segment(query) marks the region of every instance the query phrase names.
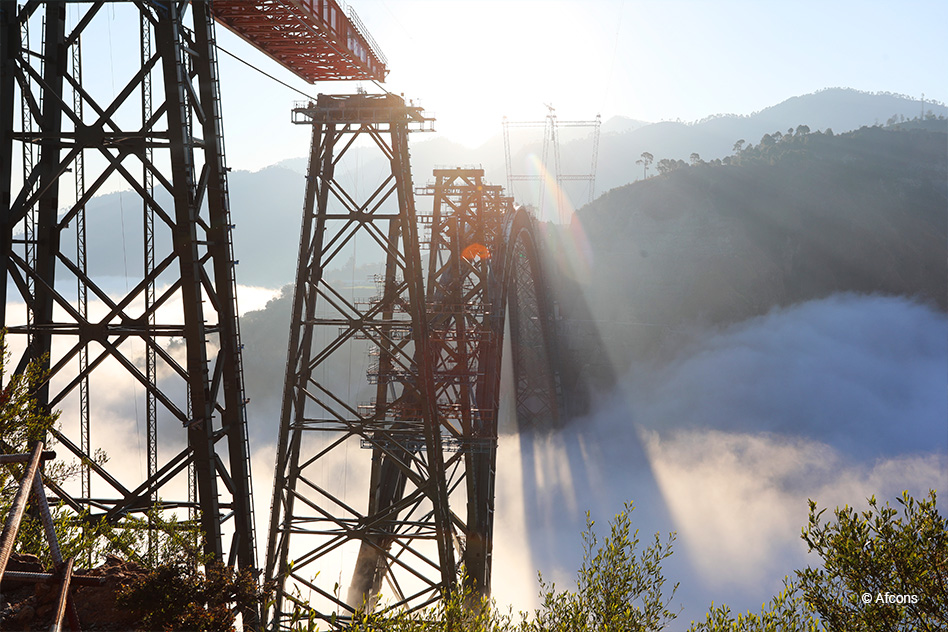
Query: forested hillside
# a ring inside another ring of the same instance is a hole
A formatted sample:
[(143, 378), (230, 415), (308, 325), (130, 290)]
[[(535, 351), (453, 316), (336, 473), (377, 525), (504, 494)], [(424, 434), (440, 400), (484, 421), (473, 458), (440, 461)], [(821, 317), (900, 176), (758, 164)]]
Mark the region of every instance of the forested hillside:
[(885, 127), (865, 127), (847, 134), (812, 132), (802, 125), (791, 132), (767, 134), (755, 144), (737, 143), (734, 155), (708, 163), (693, 155), (691, 163), (663, 160), (654, 177), (611, 190), (576, 214), (589, 254), (588, 286), (567, 288), (574, 272), (563, 268), (556, 275), (565, 294), (566, 312), (580, 321), (593, 318), (615, 364), (626, 365), (635, 354), (649, 354), (671, 343), (693, 325), (726, 325), (765, 313), (770, 309), (843, 292), (909, 296), (948, 311), (946, 248), (948, 237), (948, 141), (946, 121), (930, 120)]

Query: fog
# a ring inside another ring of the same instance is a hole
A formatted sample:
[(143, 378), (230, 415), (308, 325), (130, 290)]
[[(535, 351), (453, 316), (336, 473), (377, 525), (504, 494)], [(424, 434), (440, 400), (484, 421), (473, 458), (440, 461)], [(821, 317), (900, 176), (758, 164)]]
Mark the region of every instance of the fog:
[(555, 436), (509, 438), (500, 446), (494, 576), (495, 598), (517, 610), (536, 607), (536, 570), (562, 588), (575, 587), (575, 573), (582, 561), (581, 534), (588, 509), (601, 535), (608, 533), (608, 521), (628, 501), (634, 501), (632, 520), (646, 546), (656, 531), (677, 533), (673, 556), (666, 565), (667, 586), (682, 583), (674, 601), (685, 610), (671, 629), (686, 628), (689, 621), (705, 613), (712, 600), (740, 610), (756, 609), (781, 589), (782, 577), (820, 559), (807, 553), (799, 534), (808, 516), (808, 498), (829, 509), (846, 504), (864, 509), (870, 494), (893, 503), (904, 488), (919, 497), (948, 479), (948, 398), (948, 321), (943, 313), (901, 298), (839, 295), (790, 307), (724, 329), (696, 331), (670, 360), (634, 363), (614, 392), (598, 396), (593, 412)]
[[(862, 507), (870, 494), (892, 502), (905, 488), (918, 497), (948, 480), (948, 397), (948, 319), (945, 314), (906, 299), (845, 294), (788, 307), (723, 329), (691, 330), (676, 352), (660, 360), (636, 360), (612, 392), (597, 395), (592, 412), (552, 436), (502, 434), (498, 457), (493, 587), (499, 607), (528, 610), (537, 606), (537, 570), (560, 588), (572, 588), (582, 557), (581, 535), (588, 509), (600, 535), (607, 533), (608, 521), (628, 501), (634, 501), (632, 521), (645, 545), (655, 532), (676, 532), (675, 553), (665, 566), (666, 586), (682, 583), (673, 604), (684, 609), (674, 629), (685, 629), (692, 618), (701, 617), (713, 600), (741, 610), (756, 609), (780, 589), (784, 575), (820, 560), (807, 554), (799, 533), (807, 518), (807, 498), (829, 508), (845, 504)], [(119, 419), (140, 418), (133, 387), (116, 367), (111, 395), (96, 400), (96, 435), (112, 458), (109, 471), (134, 478), (142, 475), (144, 453), (140, 422), (134, 431)], [(262, 436), (275, 431), (276, 419), (250, 419), (266, 427), (252, 444), (258, 556), (263, 561), (268, 523), (275, 445)], [(359, 471), (351, 471), (346, 496), (364, 501), (368, 491)], [(185, 435), (173, 432), (162, 439), (161, 453), (178, 448)], [(242, 291), (241, 305), (248, 306), (269, 296), (268, 291)], [(346, 581), (337, 569), (328, 575)], [(262, 376), (247, 375), (248, 384)]]

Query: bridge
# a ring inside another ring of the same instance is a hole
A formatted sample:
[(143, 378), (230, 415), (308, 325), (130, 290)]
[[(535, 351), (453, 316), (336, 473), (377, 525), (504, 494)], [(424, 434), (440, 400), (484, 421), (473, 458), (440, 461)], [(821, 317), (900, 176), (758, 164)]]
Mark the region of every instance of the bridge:
[[(296, 120), (314, 127), (289, 347), (265, 575), (278, 586), (271, 623), (285, 628), (295, 608), (328, 621), (345, 622), (353, 612), (376, 607), (383, 592), (385, 608), (418, 608), (433, 602), (454, 585), (462, 565), (470, 590), (489, 595), (502, 352), (509, 317), (518, 421), (531, 427), (556, 423), (559, 411), (553, 347), (554, 326), (544, 284), (533, 217), (495, 186), (485, 183), (482, 169), (435, 169), (433, 183), (419, 192), (432, 197), (431, 210), (418, 211), (412, 191), (407, 137), (409, 129), (427, 123), (422, 112), (394, 95), (325, 96), (295, 109)], [(368, 137), (393, 168), (361, 197), (334, 177), (334, 167), (361, 137)], [(374, 295), (359, 295), (322, 275), (355, 254), (363, 260), (385, 262)], [(365, 403), (326, 366), (345, 366), (348, 358), (367, 351), (376, 357), (367, 377), (375, 396)], [(368, 487), (353, 494), (344, 481), (360, 471)], [(346, 594), (333, 588), (339, 578), (350, 582)], [(427, 253), (427, 271), (423, 270), (422, 249)]]
[[(97, 100), (83, 84), (82, 36), (103, 14), (104, 2), (83, 5), (78, 20), (67, 20), (66, 3), (40, 2), (0, 6), (0, 123), (0, 287), (2, 321), (21, 373), (38, 361), (50, 372), (36, 393), (44, 410), (63, 409), (61, 423), (49, 433), (81, 467), (77, 486), (45, 480), (57, 500), (85, 519), (130, 528), (182, 509), (203, 539), (206, 553), (240, 567), (258, 570), (247, 420), (218, 74), (215, 23), (224, 25), (305, 79), (385, 78), (387, 62), (354, 13), (332, 0), (178, 2), (142, 1), (132, 5), (140, 20), (140, 68), (110, 101)], [(517, 422), (524, 428), (550, 427), (560, 422), (561, 408), (555, 326), (535, 219), (474, 167), (437, 169), (429, 186), (413, 190), (407, 134), (431, 128), (423, 110), (391, 94), (324, 95), (293, 107), (293, 122), (311, 127), (312, 133), (266, 554), (262, 578), (275, 583), (275, 600), (267, 613), (244, 613), (274, 629), (288, 628), (295, 611), (341, 627), (358, 611), (426, 607), (455, 587), (461, 573), (474, 594), (489, 595), (501, 377), (505, 348), (511, 356)], [(119, 292), (89, 271), (88, 233), (98, 224), (86, 213), (89, 200), (118, 179), (138, 196), (143, 260), (132, 282)], [(107, 464), (96, 452), (130, 421), (97, 421), (97, 402), (108, 399), (116, 369), (141, 387), (146, 418), (147, 470), (140, 476)], [(336, 168), (355, 147), (372, 147), (391, 168), (372, 186), (355, 189), (336, 178)], [(350, 257), (380, 265), (369, 288), (332, 281), (323, 273)], [(363, 385), (333, 369), (358, 352), (375, 357)], [(149, 552), (157, 551), (156, 529), (148, 529)], [(416, 194), (432, 200), (417, 208)]]

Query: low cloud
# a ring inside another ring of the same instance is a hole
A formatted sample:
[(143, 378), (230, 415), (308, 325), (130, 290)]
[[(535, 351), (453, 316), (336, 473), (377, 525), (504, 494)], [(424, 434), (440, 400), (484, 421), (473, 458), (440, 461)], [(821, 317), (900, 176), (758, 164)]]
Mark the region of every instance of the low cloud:
[[(523, 588), (508, 588), (514, 576), (521, 584), (538, 569), (564, 587), (571, 585), (581, 560), (581, 533), (586, 508), (598, 522), (600, 534), (625, 500), (635, 500), (633, 522), (646, 544), (655, 531), (677, 531), (676, 553), (667, 565), (666, 578), (682, 584), (678, 595), (684, 621), (703, 615), (712, 599), (738, 609), (757, 608), (779, 590), (783, 576), (819, 560), (808, 554), (799, 533), (807, 518), (807, 498), (829, 508), (846, 504), (862, 509), (869, 495), (892, 501), (905, 489), (919, 497), (948, 480), (948, 320), (944, 314), (905, 299), (841, 295), (782, 309), (726, 329), (693, 333), (674, 358), (659, 364), (636, 364), (612, 394), (600, 398), (596, 410), (552, 439), (522, 436), (498, 468), (498, 524), (504, 524), (503, 512), (513, 505), (523, 507), (523, 534), (504, 532), (503, 537), (529, 544), (530, 553), (497, 555), (494, 574), (498, 600), (509, 594), (514, 608), (531, 608), (537, 603)], [(507, 477), (501, 472), (520, 467), (521, 477)]]

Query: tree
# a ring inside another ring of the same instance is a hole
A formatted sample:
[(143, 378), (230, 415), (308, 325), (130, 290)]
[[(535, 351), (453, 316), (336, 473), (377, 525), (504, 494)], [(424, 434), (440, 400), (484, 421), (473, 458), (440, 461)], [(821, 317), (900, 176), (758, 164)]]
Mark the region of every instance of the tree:
[(747, 142), (743, 139), (739, 139), (734, 143), (733, 150), (735, 154), (739, 154), (743, 149), (743, 145)]
[(658, 162), (657, 168), (660, 174), (664, 175), (676, 169), (687, 166), (682, 160), (676, 160), (664, 158)]
[[(515, 632), (526, 625), (524, 614), (519, 628), (514, 625), (511, 614), (499, 612), (494, 601), (475, 594), (464, 579), (463, 568), (456, 582), (456, 589), (450, 591), (435, 605), (424, 610), (408, 612), (404, 611), (372, 613), (362, 610), (355, 615), (349, 629), (382, 632)], [(314, 612), (303, 612), (298, 606), (290, 620), (290, 628), (297, 632), (315, 632), (319, 623)]]
[(659, 630), (678, 616), (669, 607), (679, 585), (675, 583), (667, 597), (664, 592), (665, 579), (662, 573), (662, 562), (672, 555), (673, 533), (664, 544), (657, 532), (651, 545), (639, 552), (639, 530), (632, 531), (629, 517), (633, 509), (632, 503), (626, 503), (623, 510), (616, 515), (610, 526), (610, 534), (600, 546), (593, 528), (594, 524), (587, 511), (587, 525), (583, 537), (584, 561), (578, 573), (576, 592), (558, 592), (554, 584), (545, 584), (540, 577), (542, 603), (533, 620), (524, 622), (521, 629), (525, 632), (558, 631), (581, 632), (605, 630), (617, 632), (641, 632)]
[(767, 604), (762, 605), (760, 615), (752, 612), (738, 613), (735, 618), (727, 605), (715, 607), (713, 602), (704, 622), (693, 622), (688, 632), (779, 632), (820, 632), (820, 623), (807, 608), (802, 597), (796, 587), (785, 577), (784, 582), (785, 588)]
[(121, 588), (116, 601), (118, 605), (134, 612), (140, 617), (144, 630), (187, 630), (217, 632), (233, 632), (237, 611), (255, 607), (266, 598), (267, 591), (259, 586), (249, 568), (238, 571), (216, 560), (204, 561), (203, 571), (199, 565), (201, 558), (196, 549), (183, 546), (175, 555), (167, 559), (146, 575), (137, 577), (129, 584)]
[(887, 503), (881, 507), (875, 497), (868, 498), (869, 509), (860, 513), (847, 506), (834, 510), (835, 522), (822, 523), (824, 509), (817, 512), (817, 504), (811, 500), (809, 520), (801, 535), (811, 550), (818, 553), (823, 561), (822, 568), (808, 568), (797, 573), (807, 604), (817, 613), (828, 631), (906, 630), (948, 630), (948, 520), (940, 515), (936, 506), (936, 492), (931, 489), (927, 498), (917, 501), (906, 492), (898, 500), (902, 515)]
[(690, 164), (693, 166), (697, 165), (703, 162), (700, 157), (700, 155), (696, 152), (694, 152), (690, 154)]
[[(703, 621), (692, 621), (689, 632), (841, 632), (948, 630), (948, 522), (937, 513), (934, 490), (926, 500), (916, 501), (905, 492), (900, 500), (904, 515), (869, 498), (870, 510), (860, 514), (847, 507), (834, 510), (835, 521), (825, 523), (811, 500), (809, 521), (801, 536), (821, 557), (823, 566), (795, 572), (795, 579), (784, 577), (784, 589), (761, 608), (760, 612), (732, 613), (727, 604), (711, 605)], [(353, 623), (353, 629), (383, 632), (616, 632), (661, 630), (679, 614), (669, 608), (679, 585), (675, 584), (666, 596), (662, 563), (672, 555), (673, 533), (663, 543), (658, 533), (651, 544), (641, 551), (638, 531), (632, 531), (629, 517), (634, 507), (628, 503), (610, 524), (610, 535), (600, 544), (588, 513), (583, 539), (584, 560), (579, 570), (575, 590), (559, 591), (540, 577), (541, 606), (530, 617), (524, 612), (517, 624), (511, 615), (498, 612), (493, 602), (482, 601), (459, 588), (430, 609), (410, 613), (360, 614)], [(291, 629), (310, 632), (317, 627), (316, 617), (294, 619)], [(212, 602), (200, 580), (194, 583), (194, 594)], [(212, 621), (198, 610), (195, 621)], [(870, 604), (864, 602), (866, 592), (871, 596)]]
[(643, 164), (643, 178), (648, 178), (647, 174), (649, 165), (653, 163), (654, 157), (651, 153), (647, 152), (643, 152), (640, 159), (636, 161), (636, 164)]
[(796, 571), (796, 581), (784, 580), (785, 589), (757, 614), (749, 612), (733, 616), (726, 605), (712, 606), (703, 622), (693, 622), (689, 632), (768, 632), (772, 630), (799, 632), (852, 632), (944, 630), (948, 627), (948, 520), (940, 516), (936, 506), (936, 495), (933, 489), (925, 500), (917, 501), (905, 491), (899, 500), (903, 515), (888, 505), (880, 506), (874, 497), (868, 498), (870, 509), (860, 513), (847, 506), (834, 510), (835, 521), (823, 523), (825, 509), (817, 511), (817, 504), (811, 500), (808, 524), (802, 531), (802, 538), (822, 559), (822, 566)]
[[(49, 429), (53, 427), (58, 417), (58, 413), (51, 414), (38, 404), (35, 393), (45, 381), (47, 374), (44, 368), (44, 359), (30, 362), (23, 373), (6, 376), (6, 369), (9, 357), (3, 332), (0, 332), (0, 401), (0, 451), (7, 453), (28, 453), (32, 443), (45, 439)], [(4, 468), (0, 468), (0, 487), (3, 491), (2, 497), (15, 492), (18, 481), (11, 478), (10, 473)], [(9, 492), (12, 484), (14, 492)]]
[(810, 128), (806, 125), (802, 124), (797, 126), (796, 131), (796, 135), (800, 136), (804, 136), (810, 133)]

